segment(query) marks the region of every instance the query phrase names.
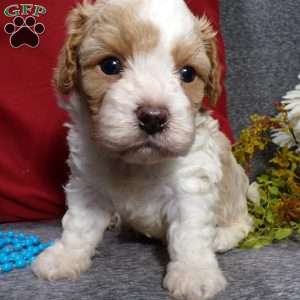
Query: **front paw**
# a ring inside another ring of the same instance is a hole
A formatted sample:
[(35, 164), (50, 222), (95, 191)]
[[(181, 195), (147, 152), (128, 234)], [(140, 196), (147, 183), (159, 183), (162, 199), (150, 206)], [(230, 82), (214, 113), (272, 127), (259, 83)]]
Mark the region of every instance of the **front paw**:
[(83, 250), (84, 249), (76, 250), (70, 248), (66, 248), (62, 243), (58, 241), (55, 245), (47, 249), (38, 256), (36, 260), (32, 265), (32, 270), (38, 277), (49, 280), (69, 279), (73, 280), (79, 277), (80, 273), (88, 269), (91, 264), (90, 256), (88, 252)]
[(175, 299), (186, 300), (200, 300), (209, 299), (213, 297), (218, 293), (223, 290), (226, 286), (226, 280), (223, 275), (220, 269), (216, 265), (212, 265), (196, 266), (192, 264), (188, 264), (181, 262), (169, 262), (167, 273), (164, 279), (163, 285), (170, 293)]

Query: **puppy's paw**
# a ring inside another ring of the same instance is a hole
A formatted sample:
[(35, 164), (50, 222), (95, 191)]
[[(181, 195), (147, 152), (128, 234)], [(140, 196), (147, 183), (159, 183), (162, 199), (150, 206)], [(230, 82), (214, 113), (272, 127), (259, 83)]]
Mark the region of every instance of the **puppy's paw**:
[(245, 238), (251, 230), (252, 228), (252, 221), (249, 217), (244, 220), (240, 222), (235, 223), (234, 225), (228, 226), (221, 226), (217, 228), (217, 233), (215, 239), (213, 243), (213, 248), (215, 252), (225, 252), (234, 248), (238, 246), (239, 242)]
[(223, 275), (220, 269), (215, 265), (209, 265), (202, 267), (196, 266), (191, 264), (187, 264), (180, 262), (171, 262), (168, 266), (167, 274), (164, 280), (163, 284), (164, 288), (168, 289), (170, 293), (175, 299), (184, 300), (199, 300), (210, 299), (226, 287), (226, 280)]
[(75, 250), (71, 248), (66, 248), (62, 243), (58, 241), (55, 245), (47, 249), (38, 256), (36, 260), (32, 265), (32, 270), (38, 277), (49, 280), (69, 279), (74, 280), (78, 278), (81, 272), (85, 271), (89, 268), (91, 264), (91, 260), (90, 255), (87, 251), (81, 250)]

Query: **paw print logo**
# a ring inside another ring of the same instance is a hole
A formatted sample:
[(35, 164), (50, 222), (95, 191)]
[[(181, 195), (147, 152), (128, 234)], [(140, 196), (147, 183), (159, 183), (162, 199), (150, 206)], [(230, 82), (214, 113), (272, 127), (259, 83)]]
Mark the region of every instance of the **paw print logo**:
[(22, 16), (18, 16), (14, 18), (12, 23), (7, 23), (4, 28), (5, 32), (10, 35), (10, 43), (13, 48), (18, 48), (24, 45), (26, 45), (32, 48), (36, 48), (39, 44), (40, 40), (40, 35), (44, 33), (46, 27), (41, 23), (37, 23), (35, 17), (31, 16), (26, 17), (25, 20)]

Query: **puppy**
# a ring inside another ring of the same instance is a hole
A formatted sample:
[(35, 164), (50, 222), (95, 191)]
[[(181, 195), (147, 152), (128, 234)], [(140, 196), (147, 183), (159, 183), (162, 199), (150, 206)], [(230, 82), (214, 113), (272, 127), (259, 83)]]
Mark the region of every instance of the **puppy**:
[(75, 278), (88, 269), (97, 246), (115, 214), (119, 214), (123, 222), (149, 237), (166, 239), (170, 258), (163, 284), (176, 299), (197, 300), (211, 298), (225, 287), (226, 281), (218, 265), (215, 252), (231, 249), (249, 232), (251, 225), (245, 198), (248, 186), (247, 177), (232, 155), (229, 143), (218, 127), (218, 123), (209, 114), (200, 110), (202, 98), (207, 95), (213, 103), (219, 96), (219, 70), (215, 40), (215, 33), (205, 17), (199, 19), (192, 15), (183, 0), (103, 0), (95, 3), (84, 2), (72, 11), (68, 19), (68, 37), (61, 54), (55, 76), (57, 90), (70, 98), (65, 106), (71, 117), (68, 138), (70, 156), (68, 161), (71, 171), (70, 179), (65, 188), (68, 209), (62, 221), (63, 231), (62, 238), (39, 256), (33, 266), (34, 272), (40, 277), (51, 280), (66, 278)]

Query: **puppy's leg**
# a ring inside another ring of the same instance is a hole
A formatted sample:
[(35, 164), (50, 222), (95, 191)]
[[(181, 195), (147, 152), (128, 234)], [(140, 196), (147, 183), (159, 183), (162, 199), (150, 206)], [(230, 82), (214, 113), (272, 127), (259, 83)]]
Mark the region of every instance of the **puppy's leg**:
[(230, 176), (224, 176), (219, 186), (220, 194), (220, 200), (216, 209), (217, 223), (218, 224), (216, 237), (213, 246), (216, 252), (225, 252), (237, 246), (241, 240), (247, 236), (252, 227), (252, 220), (248, 213), (246, 195), (248, 190), (249, 184), (248, 178), (242, 168), (236, 161), (231, 152), (227, 152), (229, 153), (223, 161), (223, 174), (230, 174)]
[(225, 226), (221, 226), (217, 228), (217, 232), (215, 240), (213, 245), (214, 251), (221, 253), (229, 250), (238, 246), (239, 242), (247, 236), (250, 231), (252, 227), (252, 221), (250, 218), (244, 219), (236, 220), (236, 223)]
[[(247, 211), (247, 201), (245, 196), (239, 195), (240, 198), (235, 198), (236, 200), (233, 207), (226, 212), (226, 217), (224, 220), (223, 216), (220, 221), (220, 215), (218, 215), (219, 220), (216, 233), (216, 237), (213, 244), (213, 247), (216, 252), (225, 252), (229, 250), (238, 246), (239, 242), (245, 238), (251, 230), (253, 222)], [(223, 213), (224, 212), (229, 208), (224, 208)]]
[(226, 281), (218, 265), (212, 246), (213, 241), (215, 234), (215, 228), (214, 215), (212, 205), (216, 201), (217, 195), (216, 191), (209, 193), (185, 196), (180, 203), (177, 211), (171, 211), (169, 218), (170, 224), (168, 232), (168, 247), (171, 260), (167, 268), (167, 273), (164, 280), (164, 287), (168, 289), (174, 298), (178, 299), (193, 300), (199, 300), (211, 298), (226, 287)]
[(68, 206), (68, 210), (62, 220), (63, 229), (62, 238), (56, 241), (54, 245), (46, 250), (38, 256), (32, 267), (35, 274), (40, 277), (50, 280), (56, 280), (65, 278), (70, 279), (74, 279), (78, 277), (81, 272), (87, 270), (91, 264), (91, 258), (94, 254), (97, 245), (103, 237), (103, 234), (110, 222), (112, 211), (112, 205), (108, 202), (103, 202), (102, 199), (98, 199), (99, 195), (81, 182), (80, 179), (70, 181), (66, 188), (66, 194)]

